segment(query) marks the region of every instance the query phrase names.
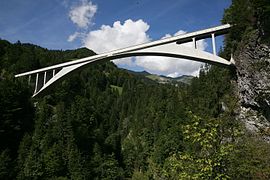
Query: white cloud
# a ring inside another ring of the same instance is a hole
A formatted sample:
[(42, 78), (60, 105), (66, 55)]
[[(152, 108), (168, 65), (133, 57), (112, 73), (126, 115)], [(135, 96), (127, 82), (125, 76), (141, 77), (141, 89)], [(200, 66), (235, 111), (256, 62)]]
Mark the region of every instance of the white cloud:
[[(82, 38), (83, 44), (88, 48), (93, 50), (97, 53), (102, 53), (130, 46), (147, 42), (151, 40), (147, 33), (147, 32), (150, 27), (147, 23), (142, 20), (135, 21), (128, 19), (122, 25), (120, 21), (114, 22), (112, 26), (107, 25), (103, 25), (97, 30), (91, 31)], [(183, 75), (191, 75), (198, 76), (199, 70), (203, 63), (188, 60), (172, 58), (168, 57), (163, 57), (141, 56), (143, 57), (127, 58), (116, 60), (113, 62), (118, 65), (132, 68), (133, 67), (138, 67), (142, 68), (151, 73), (160, 74), (168, 76), (175, 77)], [(201, 50), (205, 50), (207, 46), (206, 42), (203, 40), (199, 40), (201, 41), (197, 41), (197, 48)], [(173, 35), (181, 35), (187, 32), (180, 30)], [(173, 36), (169, 34), (165, 34), (161, 39), (167, 38)], [(181, 45), (183, 46), (192, 47), (192, 42)]]
[(80, 5), (72, 7), (69, 13), (69, 16), (72, 22), (81, 28), (85, 28), (92, 24), (92, 19), (94, 16), (97, 10), (97, 5), (95, 5), (90, 1), (86, 0), (82, 0)]
[(178, 72), (174, 72), (174, 73), (169, 74), (166, 76), (174, 78), (182, 75)]
[(175, 77), (183, 75), (189, 75), (198, 76), (199, 72), (199, 69), (203, 63), (182, 59), (173, 58), (165, 57), (154, 57), (148, 56), (146, 57), (138, 57), (135, 62), (137, 66), (143, 67), (145, 70), (151, 73), (158, 74), (167, 75), (165, 76)]
[[(137, 57), (136, 62), (135, 60), (136, 65), (142, 67), (147, 71), (151, 73), (160, 74), (167, 75), (165, 76), (175, 77), (183, 75), (189, 75), (198, 76), (200, 67), (204, 64), (200, 62), (199, 62), (182, 59), (166, 57), (159, 57), (146, 56), (142, 57)], [(199, 40), (201, 41), (197, 41), (197, 48), (201, 50), (205, 50), (207, 46), (206, 42), (203, 40)], [(185, 31), (180, 30), (173, 35), (177, 36), (175, 35), (180, 35), (186, 33)], [(188, 43), (182, 44), (182, 46), (191, 47), (193, 46), (192, 42)], [(166, 34), (162, 39), (167, 38), (172, 36), (170, 34)]]
[(72, 42), (73, 41), (81, 35), (81, 33), (77, 32), (75, 32), (75, 33), (69, 36), (67, 41), (70, 42)]
[(122, 25), (120, 21), (118, 21), (114, 22), (112, 27), (108, 25), (102, 25), (100, 29), (98, 30), (91, 31), (89, 32), (84, 40), (84, 45), (98, 53), (100, 53), (122, 48), (133, 45), (150, 41), (150, 39), (146, 32), (149, 29), (149, 25), (142, 20), (139, 20), (135, 21), (128, 19)]
[[(174, 34), (175, 36), (182, 35), (186, 33), (186, 31), (180, 30)], [(167, 38), (168, 36), (171, 37), (171, 35), (169, 34), (167, 34)]]
[[(86, 36), (87, 37), (83, 40), (84, 42), (84, 46), (95, 51), (97, 53), (101, 53), (110, 51), (121, 48), (127, 47), (133, 45), (149, 42), (150, 40), (149, 36), (146, 33), (150, 26), (142, 20), (132, 21), (134, 20), (127, 19), (122, 25), (120, 21), (118, 21), (114, 22), (112, 26), (106, 25), (102, 25), (100, 29), (94, 31), (90, 31)], [(123, 65), (127, 65), (131, 67), (135, 65), (131, 58), (123, 58), (125, 59), (114, 60), (114, 63)]]

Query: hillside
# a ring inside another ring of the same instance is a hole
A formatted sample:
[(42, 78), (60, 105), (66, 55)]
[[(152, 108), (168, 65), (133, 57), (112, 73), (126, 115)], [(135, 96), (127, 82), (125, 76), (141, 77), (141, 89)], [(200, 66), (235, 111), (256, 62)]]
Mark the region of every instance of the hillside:
[[(49, 50), (36, 45), (17, 43), (13, 44), (4, 40), (0, 41), (0, 179), (124, 179), (266, 179), (270, 179), (270, 146), (267, 140), (269, 129), (267, 125), (269, 108), (269, 93), (269, 27), (269, 1), (259, 0), (234, 0), (231, 7), (225, 11), (223, 22), (237, 24), (224, 41), (225, 45), (220, 55), (226, 58), (233, 52), (237, 66), (236, 70), (213, 66), (202, 68), (198, 78), (184, 77), (185, 81), (190, 78), (188, 85), (176, 86), (171, 83), (157, 83), (163, 78), (167, 81), (182, 81), (183, 77), (176, 79), (152, 75), (146, 72), (136, 73), (120, 69), (110, 62), (94, 65), (68, 77), (60, 83), (46, 96), (35, 99), (31, 98), (32, 90), (27, 84), (27, 78), (15, 79), (13, 74), (96, 54), (92, 51), (84, 48), (66, 51), (58, 50)], [(258, 127), (255, 130), (247, 127)], [(262, 126), (257, 126), (254, 122)]]
[(129, 73), (134, 74), (139, 76), (144, 77), (159, 83), (162, 84), (172, 84), (176, 85), (176, 84), (181, 86), (182, 85), (190, 85), (191, 81), (194, 77), (193, 76), (185, 75), (184, 75), (174, 78), (161, 75), (152, 74), (147, 72), (148, 71), (136, 72), (128, 70), (127, 70)]

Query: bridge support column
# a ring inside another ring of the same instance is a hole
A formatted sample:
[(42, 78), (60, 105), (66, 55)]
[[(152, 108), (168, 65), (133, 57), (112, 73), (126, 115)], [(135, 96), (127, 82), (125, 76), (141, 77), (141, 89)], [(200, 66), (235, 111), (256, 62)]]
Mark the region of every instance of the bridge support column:
[(197, 45), (195, 37), (192, 38), (193, 46), (196, 50), (197, 49)]
[(29, 75), (28, 80), (28, 85), (30, 85), (31, 81), (31, 75)]
[(45, 70), (44, 74), (44, 78), (43, 85), (45, 85), (46, 81), (46, 77), (47, 73)]
[(212, 38), (212, 42), (213, 50), (213, 54), (216, 55), (216, 49), (215, 38), (215, 34), (213, 33), (211, 34)]
[(39, 76), (39, 73), (37, 73), (36, 76), (36, 80), (34, 93), (38, 92), (37, 91), (38, 83)]

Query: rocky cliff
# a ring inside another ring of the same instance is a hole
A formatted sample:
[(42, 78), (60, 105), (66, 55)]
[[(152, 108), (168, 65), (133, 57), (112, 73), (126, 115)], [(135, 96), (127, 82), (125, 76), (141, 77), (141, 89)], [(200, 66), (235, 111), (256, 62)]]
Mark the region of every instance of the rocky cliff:
[(241, 42), (236, 51), (234, 57), (236, 63), (237, 81), (238, 90), (240, 101), (240, 110), (238, 118), (245, 124), (246, 128), (252, 132), (257, 134), (261, 134), (264, 138), (270, 141), (270, 49), (269, 45), (263, 44), (258, 31), (253, 31)]

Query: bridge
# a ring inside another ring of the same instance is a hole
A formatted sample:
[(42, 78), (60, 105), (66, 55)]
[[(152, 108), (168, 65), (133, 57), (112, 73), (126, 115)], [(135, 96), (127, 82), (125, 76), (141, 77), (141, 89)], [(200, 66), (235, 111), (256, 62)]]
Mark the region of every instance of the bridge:
[[(218, 56), (217, 55), (215, 40), (215, 37), (226, 34), (230, 29), (232, 25), (227, 24), (219, 26), (210, 28), (198, 31), (176, 36), (171, 37), (147, 43), (133, 46), (96, 55), (76, 60), (55, 65), (19, 74), (15, 75), (17, 77), (28, 76), (29, 84), (32, 78), (34, 78), (35, 84), (34, 92), (33, 97), (40, 95), (47, 89), (61, 79), (62, 79), (72, 72), (79, 70), (88, 65), (121, 58), (136, 56), (162, 56), (178, 58), (203, 62), (210, 64), (226, 66), (234, 66), (234, 61), (231, 57), (231, 60), (227, 60)], [(211, 53), (197, 49), (197, 41), (207, 38), (212, 38), (212, 47), (213, 51)], [(182, 43), (192, 42), (193, 47), (189, 47), (181, 46)]]

